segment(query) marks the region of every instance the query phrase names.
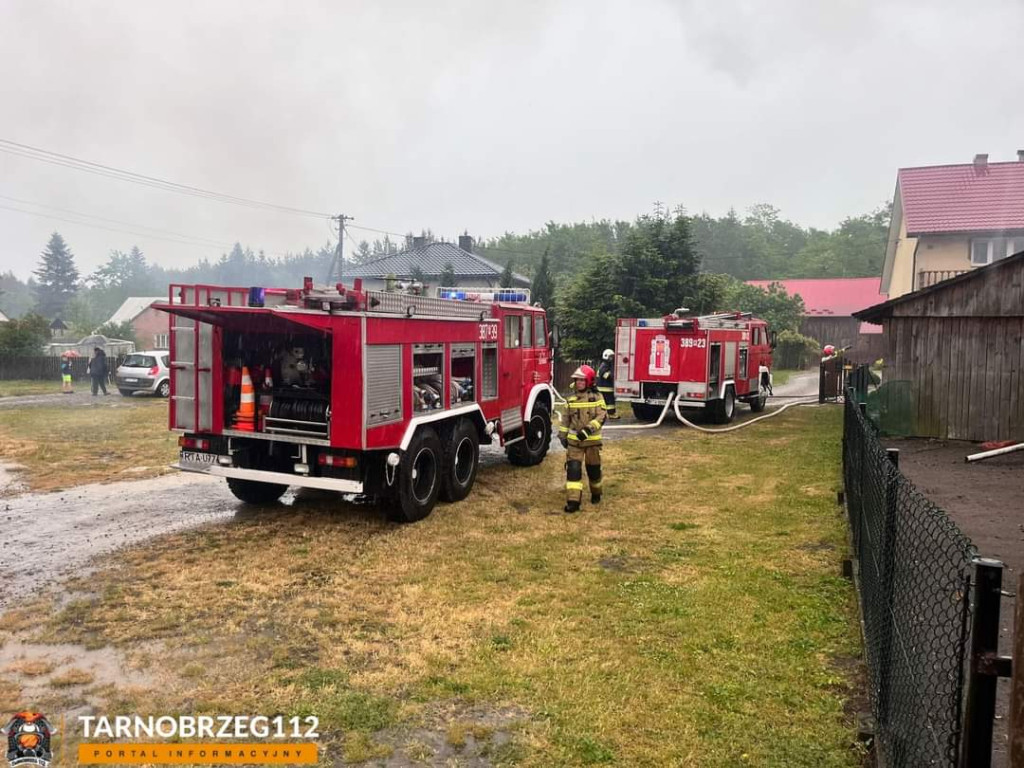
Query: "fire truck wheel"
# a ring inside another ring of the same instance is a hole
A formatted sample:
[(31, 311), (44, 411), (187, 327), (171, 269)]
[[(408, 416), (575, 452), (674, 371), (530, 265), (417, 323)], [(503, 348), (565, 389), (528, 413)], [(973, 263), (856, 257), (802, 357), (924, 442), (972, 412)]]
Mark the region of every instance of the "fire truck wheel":
[(445, 449), (443, 477), (440, 493), (441, 499), (448, 502), (457, 502), (467, 497), (471, 490), (477, 473), (479, 456), (479, 441), (476, 427), (468, 420), (460, 419), (456, 424)]
[(767, 393), (762, 389), (759, 394), (755, 399), (749, 401), (751, 411), (756, 413), (761, 412), (765, 409), (767, 401)]
[(657, 420), (663, 410), (663, 406), (653, 405), (633, 402), (631, 406), (634, 415), (637, 420), (643, 422), (653, 422)]
[(716, 423), (723, 424), (731, 423), (735, 414), (735, 394), (732, 386), (726, 386), (724, 397), (714, 402), (713, 409), (713, 417)]
[(266, 483), (236, 478), (227, 478), (228, 487), (234, 496), (244, 503), (258, 505), (271, 503), (279, 499), (287, 489), (288, 485)]
[(437, 500), (441, 484), (443, 457), (442, 445), (436, 432), (431, 427), (424, 427), (417, 431), (403, 457), (398, 469), (398, 493), (390, 499), (387, 510), (389, 519), (396, 522), (409, 523), (418, 521), (430, 514)]
[(550, 409), (545, 402), (538, 400), (534, 405), (529, 422), (525, 425), (524, 438), (506, 447), (506, 454), (510, 462), (516, 466), (533, 466), (541, 463), (548, 452), (551, 439), (551, 422)]

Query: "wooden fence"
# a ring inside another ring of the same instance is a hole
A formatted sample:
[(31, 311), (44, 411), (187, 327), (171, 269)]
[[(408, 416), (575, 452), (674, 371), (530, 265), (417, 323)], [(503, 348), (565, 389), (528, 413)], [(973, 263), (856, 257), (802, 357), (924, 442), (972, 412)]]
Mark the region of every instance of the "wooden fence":
[[(61, 376), (61, 358), (57, 357), (41, 356), (0, 356), (0, 380), (51, 380), (59, 383)], [(88, 357), (71, 358), (73, 379), (78, 380), (87, 378)], [(112, 382), (115, 371), (127, 356), (108, 356), (108, 377)]]

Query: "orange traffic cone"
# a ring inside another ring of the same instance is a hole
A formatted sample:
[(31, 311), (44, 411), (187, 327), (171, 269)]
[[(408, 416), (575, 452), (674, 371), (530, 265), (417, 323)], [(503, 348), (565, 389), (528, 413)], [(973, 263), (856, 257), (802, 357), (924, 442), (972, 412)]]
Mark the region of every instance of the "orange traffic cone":
[(243, 366), (242, 371), (241, 396), (240, 406), (235, 418), (234, 429), (244, 431), (255, 431), (255, 392), (248, 368)]

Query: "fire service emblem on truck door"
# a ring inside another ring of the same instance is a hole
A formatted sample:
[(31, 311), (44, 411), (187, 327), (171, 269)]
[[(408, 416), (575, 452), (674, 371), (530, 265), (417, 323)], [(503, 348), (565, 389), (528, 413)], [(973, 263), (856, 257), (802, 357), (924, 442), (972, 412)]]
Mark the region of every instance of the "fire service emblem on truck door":
[(671, 373), (670, 346), (668, 339), (665, 335), (659, 334), (652, 339), (651, 344), (649, 367), (649, 374), (653, 376), (666, 376)]

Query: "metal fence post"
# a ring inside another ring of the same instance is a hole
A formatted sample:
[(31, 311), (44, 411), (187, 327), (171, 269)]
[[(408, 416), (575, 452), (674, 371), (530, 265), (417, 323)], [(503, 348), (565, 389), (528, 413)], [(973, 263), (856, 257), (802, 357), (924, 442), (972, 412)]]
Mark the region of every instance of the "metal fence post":
[(1003, 565), (1000, 561), (987, 558), (975, 558), (973, 562), (974, 572), (973, 602), (974, 608), (971, 620), (971, 638), (969, 662), (969, 676), (965, 708), (961, 759), (960, 768), (988, 768), (991, 764), (992, 738), (997, 686), (997, 677), (986, 665), (997, 659), (1002, 585)]
[(1014, 639), (1012, 669), (1012, 682), (1009, 727), (1009, 768), (1024, 768), (1024, 607), (1021, 603), (1021, 597), (1024, 593), (1024, 574), (1018, 581), (1016, 593), (1018, 602), (1015, 613)]

